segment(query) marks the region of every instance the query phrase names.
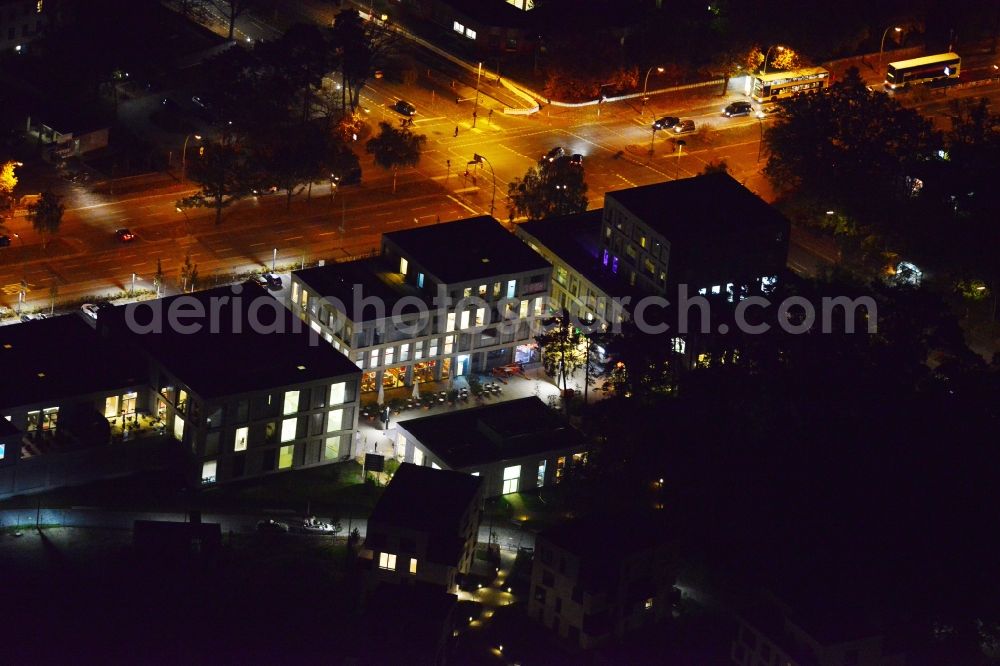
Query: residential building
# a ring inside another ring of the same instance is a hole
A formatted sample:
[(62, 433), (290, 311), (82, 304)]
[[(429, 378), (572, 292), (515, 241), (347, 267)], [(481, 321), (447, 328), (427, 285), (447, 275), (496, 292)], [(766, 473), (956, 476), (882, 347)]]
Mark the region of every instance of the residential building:
[(675, 575), (674, 557), (667, 530), (651, 517), (615, 515), (583, 518), (545, 530), (536, 536), (528, 614), (574, 646), (589, 649), (616, 639), (670, 617)]
[(534, 48), (537, 40), (529, 12), (533, 8), (534, 0), (416, 0), (407, 3), (408, 11), (426, 21), (439, 27), (442, 33), (451, 37), (452, 45), (468, 52), (488, 53), (504, 53), (531, 52)]
[(101, 313), (98, 322), (99, 333), (120, 344), (119, 350), (137, 353), (148, 362), (144, 403), (196, 460), (195, 479), (204, 485), (335, 462), (349, 458), (358, 416), (358, 369), (321, 340), (266, 291), (249, 283), (127, 305)]
[(766, 290), (786, 268), (790, 223), (777, 211), (725, 173), (716, 173), (609, 192), (605, 196), (601, 240), (601, 265), (646, 293), (671, 296), (675, 286), (686, 285), (689, 293), (725, 295), (731, 303), (746, 295)]
[(439, 587), (450, 593), (455, 592), (461, 576), (468, 573), (474, 557), (482, 507), (482, 480), (466, 474), (403, 463), (395, 473), (368, 520), (366, 539), (362, 557), (371, 559), (372, 581), (411, 584), (423, 583)]
[(482, 478), (486, 498), (535, 489), (559, 482), (571, 469), (586, 464), (588, 447), (583, 435), (537, 397), (529, 397), (403, 421), (396, 423), (396, 449), (400, 458), (413, 464), (458, 471)]
[(531, 362), (539, 359), (534, 337), (537, 327), (536, 317), (546, 315), (551, 266), (493, 218), (485, 216), (384, 234), (379, 257), (294, 271), (291, 280), (291, 310), (314, 330), (363, 370), (361, 392), (441, 380), (517, 362)]
[(49, 5), (53, 5), (53, 0), (0, 0), (0, 52), (12, 51), (18, 53), (25, 52), (29, 44), (40, 35), (49, 23), (50, 13)]

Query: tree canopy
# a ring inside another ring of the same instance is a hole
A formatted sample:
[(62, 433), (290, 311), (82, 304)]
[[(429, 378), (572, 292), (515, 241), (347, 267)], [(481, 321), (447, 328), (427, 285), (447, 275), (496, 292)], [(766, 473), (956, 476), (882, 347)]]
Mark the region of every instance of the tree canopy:
[(584, 166), (574, 163), (567, 155), (551, 161), (542, 158), (537, 167), (530, 167), (523, 178), (515, 178), (508, 184), (509, 210), (510, 219), (524, 215), (530, 220), (535, 220), (578, 213), (588, 210), (587, 185), (584, 179)]
[(379, 123), (380, 133), (368, 141), (366, 145), (366, 151), (374, 156), (374, 162), (383, 169), (393, 171), (393, 193), (396, 189), (396, 176), (399, 169), (403, 167), (414, 167), (419, 163), (422, 149), (426, 141), (426, 136), (415, 134), (406, 128), (395, 128), (385, 121)]

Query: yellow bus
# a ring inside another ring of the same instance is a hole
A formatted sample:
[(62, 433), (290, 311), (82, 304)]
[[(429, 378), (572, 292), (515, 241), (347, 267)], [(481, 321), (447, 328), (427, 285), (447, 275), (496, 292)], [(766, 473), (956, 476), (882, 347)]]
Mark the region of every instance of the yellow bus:
[(820, 67), (814, 67), (788, 71), (774, 72), (763, 74), (752, 74), (747, 77), (746, 93), (754, 100), (759, 103), (763, 103), (787, 98), (797, 94), (817, 92), (829, 86), (830, 78), (830, 71)]
[(896, 90), (912, 84), (929, 83), (941, 80), (956, 79), (960, 77), (961, 57), (952, 52), (888, 63), (884, 85), (887, 90)]

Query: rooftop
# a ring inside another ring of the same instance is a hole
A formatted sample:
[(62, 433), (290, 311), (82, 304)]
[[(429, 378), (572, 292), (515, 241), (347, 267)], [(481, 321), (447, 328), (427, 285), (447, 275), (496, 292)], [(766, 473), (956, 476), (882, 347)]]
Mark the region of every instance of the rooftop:
[(766, 228), (785, 229), (789, 223), (780, 213), (726, 173), (714, 173), (694, 177), (608, 192), (606, 198), (612, 198), (661, 234), (672, 244), (693, 244), (717, 241), (719, 237), (754, 228)]
[[(359, 369), (342, 354), (334, 349), (262, 288), (250, 282), (242, 284), (116, 307), (101, 313), (98, 326), (103, 330), (106, 322), (122, 339), (131, 341), (156, 360), (204, 400), (234, 394), (276, 388), (360, 373)], [(160, 313), (161, 329), (148, 332), (128, 326), (131, 318), (138, 327), (150, 326), (155, 311)], [(171, 313), (176, 313), (177, 325), (170, 326)]]
[(49, 403), (52, 407), (62, 399), (134, 386), (146, 382), (147, 372), (145, 364), (133, 355), (123, 354), (121, 347), (98, 337), (90, 326), (77, 313), (0, 327), (0, 366), (3, 370), (0, 382), (0, 409)]
[(451, 468), (458, 469), (531, 455), (535, 453), (565, 449), (580, 446), (582, 451), (585, 443), (581, 433), (567, 423), (535, 396), (399, 422), (398, 427), (407, 431)]
[(402, 298), (409, 296), (424, 297), (422, 292), (400, 279), (400, 274), (387, 271), (381, 258), (376, 257), (348, 262), (331, 264), (294, 271), (293, 275), (326, 299), (353, 322), (363, 321), (363, 317), (373, 318), (375, 310), (362, 308), (362, 299), (376, 298), (385, 304), (385, 313), (391, 313), (393, 305)]
[(461, 529), (461, 519), (467, 508), (477, 495), (481, 482), (479, 478), (464, 473), (402, 463), (374, 508), (368, 524), (378, 523), (401, 526), (438, 535), (457, 536)]
[(481, 216), (452, 222), (437, 224), (385, 234), (382, 241), (394, 243), (409, 257), (445, 284), (463, 283), (501, 275), (546, 269), (551, 265), (490, 216)]

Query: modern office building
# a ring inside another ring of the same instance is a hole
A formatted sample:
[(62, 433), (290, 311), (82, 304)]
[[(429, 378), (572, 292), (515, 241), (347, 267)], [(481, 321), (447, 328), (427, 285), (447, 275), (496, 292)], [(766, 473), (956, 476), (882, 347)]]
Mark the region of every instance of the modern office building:
[(349, 457), (358, 415), (358, 368), (334, 351), (275, 299), (252, 282), (117, 307), (101, 314), (97, 324), (100, 334), (120, 343), (121, 353), (137, 353), (149, 363), (144, 402), (169, 433), (189, 450), (196, 461), (197, 478), (205, 485), (344, 460)]
[(636, 516), (585, 517), (545, 530), (536, 536), (528, 615), (577, 647), (590, 649), (670, 617), (676, 563), (666, 531), (655, 521)]
[(585, 465), (588, 453), (587, 442), (583, 435), (537, 397), (528, 397), (475, 408), (461, 410), (398, 422), (396, 426), (396, 449), (400, 458), (412, 464), (459, 471), (482, 478), (486, 498), (534, 489), (559, 482), (572, 468)]
[(552, 266), (492, 218), (486, 216), (384, 234), (379, 257), (316, 267), (291, 273), (291, 310), (363, 371), (361, 390), (367, 392), (464, 375), (518, 362), (531, 362), (539, 359), (534, 337), (537, 327), (536, 317), (545, 316)]
[(368, 519), (366, 540), (362, 558), (371, 558), (372, 581), (409, 584), (423, 583), (443, 588), (447, 593), (455, 592), (461, 575), (467, 574), (474, 558), (482, 507), (482, 480), (466, 474), (403, 463), (399, 467)]

